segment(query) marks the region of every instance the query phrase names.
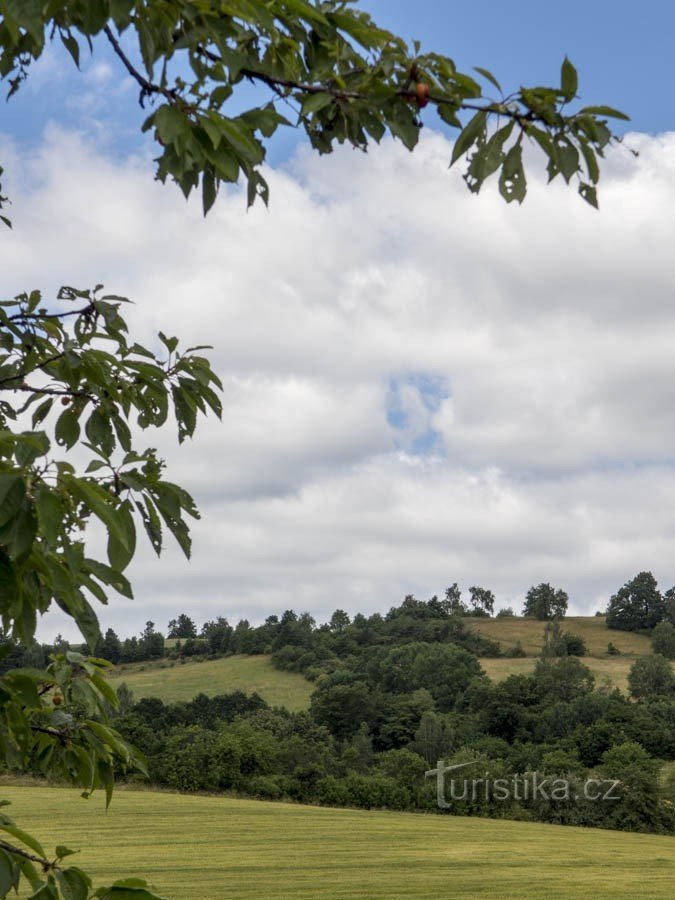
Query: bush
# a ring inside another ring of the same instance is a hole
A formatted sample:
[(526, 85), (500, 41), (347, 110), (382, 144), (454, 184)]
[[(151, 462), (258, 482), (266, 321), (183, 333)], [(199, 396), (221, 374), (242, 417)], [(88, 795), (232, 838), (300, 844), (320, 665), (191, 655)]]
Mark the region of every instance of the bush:
[(671, 660), (675, 659), (675, 627), (670, 621), (661, 621), (655, 628), (652, 634), (652, 649), (655, 654), (659, 654), (667, 659)]
[(608, 655), (613, 656), (621, 656), (621, 651), (610, 641), (607, 646), (607, 651)]
[(518, 640), (514, 646), (505, 651), (504, 656), (507, 658), (525, 658), (527, 655), (524, 649), (520, 640)]
[(566, 631), (563, 636), (567, 655), (581, 657), (587, 655), (587, 648), (585, 642), (581, 636)]
[(628, 679), (630, 694), (637, 699), (642, 699), (658, 697), (671, 698), (675, 692), (675, 676), (667, 659), (661, 655), (655, 654), (637, 660), (631, 668)]
[(514, 617), (515, 615), (514, 610), (510, 607), (506, 607), (499, 610), (496, 615), (496, 618)]

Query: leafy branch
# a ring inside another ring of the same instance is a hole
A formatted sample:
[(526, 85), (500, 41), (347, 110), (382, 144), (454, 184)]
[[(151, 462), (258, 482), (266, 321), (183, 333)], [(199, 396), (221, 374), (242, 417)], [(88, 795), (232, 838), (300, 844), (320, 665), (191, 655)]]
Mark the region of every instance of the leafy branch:
[[(521, 148), (525, 137), (545, 155), (548, 177), (577, 182), (582, 199), (596, 206), (601, 160), (607, 147), (618, 139), (608, 126), (608, 119), (628, 117), (608, 106), (588, 106), (568, 113), (579, 92), (578, 74), (568, 59), (563, 61), (559, 86), (523, 88), (505, 97), (498, 79), (486, 68), (477, 68), (474, 75), (459, 71), (450, 57), (408, 46), (403, 40), (376, 25), (368, 15), (343, 0), (328, 0), (315, 4), (301, 0), (268, 0), (264, 3), (196, 4), (181, 0), (163, 3), (161, 15), (152, 4), (100, 3), (83, 14), (80, 1), (60, 3), (58, 16), (34, 4), (12, 4), (12, 14), (0, 20), (0, 74), (9, 80), (11, 94), (18, 90), (48, 39), (59, 38), (75, 63), (80, 65), (80, 42), (103, 34), (128, 75), (139, 85), (139, 102), (158, 101), (141, 128), (152, 131), (159, 146), (156, 177), (175, 181), (186, 196), (200, 186), (205, 213), (211, 208), (223, 183), (247, 182), (249, 205), (259, 197), (266, 203), (270, 192), (261, 171), (268, 142), (280, 127), (302, 127), (314, 149), (324, 154), (345, 143), (363, 151), (389, 133), (411, 150), (418, 144), (424, 108), (433, 106), (441, 120), (457, 132), (452, 162), (464, 161), (466, 186), (475, 193), (494, 175), (504, 200), (523, 202), (527, 188)], [(244, 81), (273, 90), (273, 99), (231, 115), (232, 101)], [(281, 100), (297, 113), (297, 121), (289, 121), (275, 106)], [(497, 89), (500, 100), (489, 98), (481, 83)], [(175, 62), (180, 62), (179, 76), (169, 76)]]

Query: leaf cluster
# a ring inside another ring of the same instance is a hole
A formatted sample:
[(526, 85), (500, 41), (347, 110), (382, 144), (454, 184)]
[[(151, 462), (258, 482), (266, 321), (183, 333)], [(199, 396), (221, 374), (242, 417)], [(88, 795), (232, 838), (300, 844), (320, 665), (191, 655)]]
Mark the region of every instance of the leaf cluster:
[(421, 50), (380, 27), (348, 0), (219, 0), (135, 0), (54, 0), (48, 4), (0, 0), (0, 76), (8, 80), (10, 96), (17, 91), (50, 40), (58, 40), (79, 67), (83, 48), (93, 50), (95, 36), (107, 38), (123, 69), (138, 84), (140, 106), (152, 107), (141, 128), (152, 133), (160, 149), (156, 177), (175, 181), (186, 196), (200, 187), (205, 212), (212, 207), (222, 183), (247, 182), (249, 205), (259, 196), (267, 203), (269, 192), (262, 170), (268, 142), (280, 127), (302, 128), (318, 153), (330, 153), (339, 143), (363, 150), (389, 133), (411, 150), (416, 146), (422, 125), (421, 110), (430, 104), (444, 123), (458, 131), (452, 161), (466, 158), (465, 180), (470, 190), (477, 193), (487, 178), (497, 175), (504, 200), (522, 202), (526, 192), (522, 150), (526, 140), (545, 153), (550, 180), (560, 175), (568, 183), (574, 178), (585, 201), (597, 206), (598, 160), (615, 137), (606, 121), (627, 116), (607, 106), (587, 106), (571, 113), (567, 108), (578, 96), (578, 73), (567, 58), (563, 62), (559, 86), (523, 88), (505, 96), (497, 77), (483, 67), (470, 74), (459, 71), (451, 57)]

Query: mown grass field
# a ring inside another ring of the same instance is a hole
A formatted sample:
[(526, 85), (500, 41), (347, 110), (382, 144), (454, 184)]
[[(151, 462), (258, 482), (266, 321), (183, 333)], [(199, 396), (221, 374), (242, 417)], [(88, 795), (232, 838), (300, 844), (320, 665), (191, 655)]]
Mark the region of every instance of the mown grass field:
[(221, 659), (185, 662), (162, 660), (152, 663), (131, 664), (116, 667), (109, 677), (115, 688), (124, 681), (132, 691), (136, 700), (150, 696), (159, 698), (166, 702), (188, 701), (201, 692), (211, 696), (241, 690), (247, 693), (258, 692), (271, 706), (283, 706), (292, 711), (308, 709), (310, 696), (314, 686), (299, 674), (280, 671), (272, 666), (268, 656), (233, 656)]
[(257, 900), (261, 898), (341, 900), (397, 900), (401, 898), (440, 898), (528, 900), (672, 900), (675, 877), (675, 838), (446, 816), (330, 809), (213, 797), (118, 790), (108, 813), (104, 815), (102, 798), (80, 799), (75, 791), (55, 788), (1, 787), (0, 795), (12, 801), (11, 813), (51, 847), (57, 842), (84, 849), (73, 860), (103, 881), (131, 873), (148, 878), (170, 900)]

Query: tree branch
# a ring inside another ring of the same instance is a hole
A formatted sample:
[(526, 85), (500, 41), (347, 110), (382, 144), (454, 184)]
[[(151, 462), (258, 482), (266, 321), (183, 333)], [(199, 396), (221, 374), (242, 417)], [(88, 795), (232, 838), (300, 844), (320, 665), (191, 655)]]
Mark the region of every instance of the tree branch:
[[(351, 100), (367, 99), (366, 95), (356, 91), (352, 91), (323, 84), (313, 84), (275, 77), (252, 69), (242, 68), (240, 73), (251, 80), (262, 82), (277, 92), (282, 88), (293, 90), (308, 94), (328, 93), (336, 99)], [(497, 114), (513, 119), (519, 123), (526, 121), (534, 121), (537, 117), (529, 110), (526, 114), (519, 109), (512, 109), (504, 104), (491, 101), (486, 104), (473, 103), (465, 101), (458, 102), (446, 97), (440, 97), (429, 94), (428, 102), (437, 105), (448, 105), (458, 110), (467, 110)], [(197, 53), (216, 63), (222, 63), (222, 57), (202, 46), (197, 46)], [(416, 100), (416, 95), (409, 84), (404, 88), (394, 91), (394, 95), (409, 100)]]
[(133, 65), (122, 49), (120, 44), (109, 25), (106, 25), (103, 30), (107, 37), (116, 54), (122, 62), (128, 72), (137, 82), (141, 88), (140, 105), (143, 106), (145, 97), (154, 94), (160, 94), (173, 103), (176, 99), (176, 91), (164, 87), (150, 81), (140, 72)]
[(68, 747), (70, 738), (62, 732), (52, 728), (34, 725), (31, 724), (30, 728), (33, 732), (45, 734), (49, 736), (57, 738), (64, 747)]
[(95, 310), (95, 304), (92, 302), (86, 306), (78, 310), (70, 310), (57, 313), (27, 313), (23, 312), (14, 314), (8, 317), (8, 321), (43, 320), (58, 319), (72, 316), (87, 315)]
[(63, 351), (50, 357), (36, 365), (30, 370), (0, 379), (0, 385), (20, 379), (23, 381), (27, 377), (37, 371), (42, 369), (50, 363), (56, 361), (65, 355), (65, 351)]
[(85, 390), (78, 390), (62, 389), (43, 387), (36, 387), (22, 384), (15, 387), (9, 388), (7, 390), (27, 392), (34, 394), (57, 396), (61, 396), (73, 398), (85, 398), (93, 401), (96, 399), (94, 395)]
[(57, 868), (56, 864), (50, 862), (46, 859), (30, 853), (7, 842), (0, 840), (0, 848), (6, 852), (38, 864), (46, 871)]

